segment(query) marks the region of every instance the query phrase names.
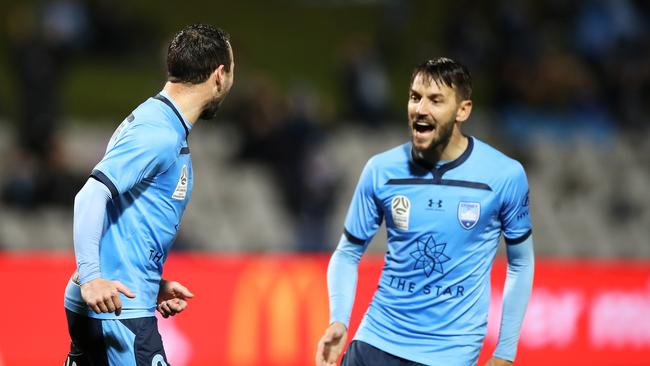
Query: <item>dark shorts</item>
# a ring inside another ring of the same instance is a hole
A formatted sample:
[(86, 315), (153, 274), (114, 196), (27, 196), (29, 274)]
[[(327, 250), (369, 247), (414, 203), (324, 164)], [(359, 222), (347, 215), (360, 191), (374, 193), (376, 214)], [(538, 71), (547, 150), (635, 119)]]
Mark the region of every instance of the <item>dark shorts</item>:
[(388, 353), (367, 343), (357, 340), (353, 340), (350, 344), (342, 359), (341, 366), (375, 366), (379, 365), (386, 366), (425, 366), (419, 363), (401, 358)]
[(111, 366), (116, 365), (133, 366), (168, 366), (161, 337), (158, 331), (156, 317), (151, 317), (115, 320), (103, 320), (91, 318), (78, 314), (66, 309), (66, 314), (71, 341), (71, 349), (64, 365), (91, 366)]

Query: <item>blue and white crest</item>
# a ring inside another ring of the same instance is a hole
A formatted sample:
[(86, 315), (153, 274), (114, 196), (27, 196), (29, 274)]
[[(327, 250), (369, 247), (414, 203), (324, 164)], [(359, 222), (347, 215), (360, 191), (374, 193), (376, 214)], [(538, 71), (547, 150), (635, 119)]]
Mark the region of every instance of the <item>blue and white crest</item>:
[(471, 229), (476, 225), (479, 220), (480, 216), (480, 203), (476, 202), (466, 202), (460, 201), (458, 208), (458, 219), (462, 227), (467, 230)]

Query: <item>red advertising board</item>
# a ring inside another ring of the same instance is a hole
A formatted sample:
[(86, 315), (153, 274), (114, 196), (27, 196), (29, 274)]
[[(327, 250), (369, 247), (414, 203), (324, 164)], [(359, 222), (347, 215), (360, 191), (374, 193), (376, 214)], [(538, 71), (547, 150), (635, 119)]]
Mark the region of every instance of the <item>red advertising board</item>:
[[(175, 366), (192, 365), (312, 365), (316, 342), (327, 325), (328, 313), (326, 278), (327, 256), (292, 255), (247, 255), (175, 254), (168, 259), (164, 276), (185, 283), (196, 295), (187, 311), (173, 318), (161, 319), (159, 324), (170, 363)], [(650, 261), (602, 261), (537, 259), (535, 286), (522, 332), (517, 365), (650, 365)], [(72, 254), (34, 253), (0, 253), (0, 276), (4, 292), (0, 307), (2, 330), (0, 334), (0, 366), (43, 365), (62, 364), (68, 349), (69, 343), (62, 304), (65, 285), (74, 268)], [(381, 257), (368, 256), (362, 260), (359, 271), (359, 285), (350, 329), (354, 332), (373, 294), (383, 262)], [(493, 272), (492, 302), (486, 343), (479, 366), (493, 349), (498, 332), (500, 300), (505, 274), (505, 262), (498, 259)]]

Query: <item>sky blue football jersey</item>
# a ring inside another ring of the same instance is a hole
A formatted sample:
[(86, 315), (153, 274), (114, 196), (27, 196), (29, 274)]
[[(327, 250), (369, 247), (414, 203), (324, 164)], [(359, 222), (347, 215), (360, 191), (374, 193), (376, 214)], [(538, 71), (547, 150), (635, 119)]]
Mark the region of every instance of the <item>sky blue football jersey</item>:
[[(109, 141), (105, 155), (90, 174), (110, 189), (112, 196), (106, 207), (107, 213), (99, 246), (101, 275), (103, 279), (119, 280), (137, 296), (132, 300), (120, 294), (123, 306), (121, 318), (153, 316), (164, 262), (180, 227), (181, 218), (192, 191), (193, 179), (191, 157), (187, 139), (191, 126), (182, 116), (171, 99), (162, 93), (139, 105), (118, 127)], [(107, 319), (117, 318), (114, 313), (95, 314), (82, 300), (79, 287), (72, 279), (67, 286), (65, 297), (65, 308), (94, 318)]]
[(502, 233), (507, 244), (519, 244), (531, 235), (531, 225), (528, 203), (528, 182), (521, 164), (475, 138), (470, 137), (466, 151), (456, 160), (435, 166), (413, 157), (411, 142), (372, 157), (363, 170), (346, 218), (344, 232), (349, 241), (361, 245), (371, 240), (384, 219), (387, 227), (388, 250), (377, 290), (354, 338), (366, 342), (394, 355), (428, 365), (474, 365), (486, 333), (490, 293), (490, 272)]

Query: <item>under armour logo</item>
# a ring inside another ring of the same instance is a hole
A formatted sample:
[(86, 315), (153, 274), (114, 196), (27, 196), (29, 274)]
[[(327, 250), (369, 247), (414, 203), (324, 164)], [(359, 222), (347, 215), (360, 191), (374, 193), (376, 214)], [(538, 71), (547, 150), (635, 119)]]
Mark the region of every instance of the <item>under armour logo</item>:
[(440, 200), (434, 201), (433, 199), (429, 199), (428, 203), (428, 207), (433, 207), (434, 205), (438, 208), (442, 208), (442, 202), (444, 201)]

